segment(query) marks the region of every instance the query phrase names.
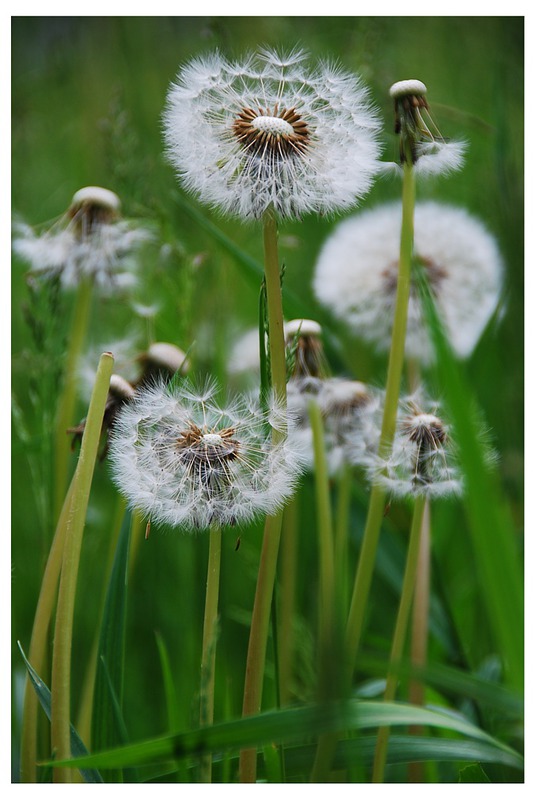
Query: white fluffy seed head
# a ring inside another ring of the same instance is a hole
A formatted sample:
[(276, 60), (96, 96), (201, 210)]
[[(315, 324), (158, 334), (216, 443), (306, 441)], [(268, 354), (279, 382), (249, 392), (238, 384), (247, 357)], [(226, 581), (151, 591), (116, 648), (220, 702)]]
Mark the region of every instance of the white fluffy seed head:
[(292, 493), (302, 469), (303, 455), (285, 437), (273, 445), (269, 424), (284, 433), (291, 424), (280, 403), (272, 398), (267, 413), (260, 408), (255, 396), (239, 396), (223, 406), (217, 402), (217, 385), (209, 382), (199, 388), (186, 379), (169, 389), (162, 382), (138, 390), (133, 401), (123, 408), (115, 423), (110, 444), (110, 457), (115, 482), (131, 504), (155, 522), (189, 530), (217, 525), (232, 525), (249, 522), (259, 514), (270, 514), (281, 508)]
[(371, 482), (381, 484), (393, 497), (403, 497), (423, 495), (434, 498), (458, 495), (462, 492), (462, 481), (458, 465), (455, 444), (452, 437), (450, 428), (439, 411), (439, 403), (430, 401), (421, 390), (416, 393), (401, 399), (399, 404), (395, 435), (390, 454), (385, 458), (375, 455), (368, 467), (368, 476)]
[(368, 191), (379, 168), (379, 121), (358, 78), (322, 62), (310, 69), (305, 52), (295, 51), (285, 56), (266, 49), (256, 55), (250, 54), (239, 62), (230, 62), (217, 53), (193, 61), (183, 67), (169, 92), (164, 117), (164, 129), (167, 152), (186, 189), (196, 193), (203, 202), (245, 219), (258, 218), (271, 206), (281, 217), (298, 217), (309, 212), (327, 213), (351, 207)]
[[(496, 241), (481, 222), (463, 209), (432, 202), (416, 205), (414, 221), (414, 256), (424, 268), (448, 337), (457, 354), (464, 358), (470, 355), (496, 308), (501, 294), (503, 265)], [(315, 268), (313, 286), (317, 299), (359, 336), (383, 351), (389, 351), (398, 269), (401, 210), (400, 204), (387, 204), (351, 217), (341, 223), (324, 245)], [(430, 364), (434, 356), (422, 306), (414, 287), (410, 295), (406, 347), (407, 356)]]
[(341, 378), (308, 378), (293, 379), (288, 382), (288, 406), (295, 416), (298, 423), (290, 430), (290, 440), (297, 442), (307, 457), (307, 466), (309, 470), (314, 470), (314, 459), (313, 436), (309, 420), (309, 405), (311, 401), (317, 403), (323, 417), (325, 444), (329, 474), (333, 475), (345, 464), (351, 464), (367, 467), (378, 446), (381, 420), (381, 408), (382, 396), (380, 392), (360, 382)]
[(153, 238), (149, 229), (118, 218), (119, 199), (113, 192), (99, 187), (86, 187), (76, 193), (68, 210), (50, 229), (38, 234), (27, 224), (15, 224), (13, 235), (13, 250), (23, 260), (29, 264), (31, 277), (59, 279), (62, 287), (68, 290), (77, 287), (82, 280), (92, 280), (104, 294), (120, 293), (133, 287), (137, 282), (136, 272), (138, 251), (142, 245)]

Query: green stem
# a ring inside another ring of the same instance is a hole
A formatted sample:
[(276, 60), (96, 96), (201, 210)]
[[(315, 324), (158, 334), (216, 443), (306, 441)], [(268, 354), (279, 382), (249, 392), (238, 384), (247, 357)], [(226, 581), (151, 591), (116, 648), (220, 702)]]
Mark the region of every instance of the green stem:
[[(394, 437), (403, 366), (408, 311), (414, 226), (415, 185), (413, 168), (411, 162), (405, 162), (404, 167), (404, 175), (402, 197), (402, 222), (396, 302), (385, 394), (383, 417), (379, 449), (380, 456), (385, 457), (389, 455)], [(348, 681), (350, 680), (356, 660), (373, 571), (378, 540), (384, 511), (385, 490), (377, 484), (372, 487), (368, 512), (359, 561), (353, 591), (346, 632)]]
[(67, 485), (70, 456), (70, 440), (66, 430), (75, 423), (74, 414), (76, 403), (76, 395), (78, 380), (77, 369), (79, 357), (85, 340), (90, 314), (93, 284), (92, 280), (83, 280), (78, 287), (74, 308), (64, 372), (64, 381), (62, 393), (59, 399), (56, 420), (55, 445), (55, 514), (59, 513)]
[[(260, 712), (271, 607), (273, 595), (282, 524), (282, 511), (266, 518), (250, 632), (246, 667), (242, 713), (246, 716)], [(280, 401), (286, 403), (286, 364), (283, 321), (281, 279), (278, 252), (276, 214), (271, 207), (264, 214), (264, 257), (271, 378), (272, 389)], [(240, 783), (256, 782), (256, 749), (247, 749), (240, 753)], [(282, 440), (284, 433), (274, 429), (272, 435), (274, 445)]]
[(293, 627), (295, 613), (298, 546), (298, 504), (297, 497), (293, 497), (285, 509), (281, 539), (281, 564), (279, 618), (279, 674), (280, 702), (281, 706), (287, 705), (292, 695), (291, 682), (292, 684), (294, 644)]
[[(318, 638), (319, 660), (319, 702), (328, 703), (333, 697), (338, 682), (333, 670), (338, 663), (335, 647), (335, 572), (333, 527), (327, 461), (325, 446), (323, 422), (318, 404), (312, 400), (309, 405), (309, 416), (313, 437), (317, 522), (319, 541), (319, 563), (320, 567), (318, 608), (319, 612), (319, 634)], [(337, 734), (327, 734), (320, 737), (309, 781), (315, 783), (327, 782), (333, 753), (338, 739)]]
[[(221, 556), (221, 528), (215, 525), (210, 528), (209, 539), (209, 551), (205, 603), (200, 680), (200, 727), (207, 726), (213, 724), (214, 710), (215, 663), (216, 659), (218, 608)], [(200, 772), (200, 783), (211, 783), (212, 761), (210, 753), (201, 759)]]
[(338, 490), (336, 510), (335, 545), (335, 570), (338, 596), (340, 600), (340, 605), (346, 615), (347, 611), (348, 577), (347, 571), (350, 508), (351, 502), (352, 470), (350, 464), (344, 463), (341, 467), (337, 479)]
[[(56, 599), (68, 517), (71, 511), (71, 505), (74, 483), (74, 478), (70, 486), (59, 518), (44, 572), (35, 614), (28, 654), (28, 660), (38, 674), (43, 676), (49, 628)], [(21, 741), (21, 783), (37, 783), (37, 752), (38, 698), (28, 678), (25, 686)]]
[[(113, 364), (112, 354), (106, 353), (101, 356), (91, 399), (74, 480), (72, 503), (72, 513), (68, 518), (64, 546), (57, 606), (52, 665), (51, 696), (51, 739), (52, 751), (57, 759), (66, 759), (70, 757), (70, 699), (72, 632), (77, 578), (85, 520), (94, 468), (97, 456), (104, 411)], [(71, 769), (54, 769), (54, 782), (71, 782)]]
[[(384, 696), (384, 702), (392, 702), (395, 698), (398, 676), (399, 663), (402, 658), (413, 597), (417, 571), (424, 511), (426, 504), (426, 497), (422, 495), (415, 499), (406, 564), (397, 619), (390, 654), (390, 664)], [(389, 734), (389, 727), (382, 727), (379, 731), (376, 746), (372, 779), (374, 783), (383, 782), (386, 762)]]
[[(412, 618), (411, 665), (421, 668), (427, 663), (427, 651), (429, 622), (431, 547), (431, 535), (430, 504), (428, 500), (425, 506), (423, 520), (415, 588)], [(409, 685), (409, 702), (414, 705), (424, 705), (425, 695), (425, 686), (421, 680), (413, 679)], [(408, 765), (409, 782), (414, 783), (423, 782), (423, 763), (415, 762)], [(415, 736), (423, 734), (423, 726), (411, 726), (408, 731)]]

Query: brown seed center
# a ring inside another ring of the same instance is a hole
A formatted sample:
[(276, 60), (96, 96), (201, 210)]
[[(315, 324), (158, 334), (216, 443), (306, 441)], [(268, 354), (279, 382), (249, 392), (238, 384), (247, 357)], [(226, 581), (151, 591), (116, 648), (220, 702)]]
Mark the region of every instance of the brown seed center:
[(307, 124), (295, 108), (285, 109), (279, 109), (277, 103), (272, 112), (269, 108), (263, 109), (243, 108), (235, 119), (232, 128), (233, 132), (241, 146), (249, 153), (253, 155), (259, 155), (267, 153), (281, 159), (302, 155), (307, 149), (310, 139), (310, 134)]

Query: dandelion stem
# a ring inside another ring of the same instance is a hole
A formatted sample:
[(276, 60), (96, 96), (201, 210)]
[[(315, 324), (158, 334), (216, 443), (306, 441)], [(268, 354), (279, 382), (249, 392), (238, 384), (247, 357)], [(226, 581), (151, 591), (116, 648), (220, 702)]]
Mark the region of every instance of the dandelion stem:
[[(336, 656), (335, 639), (335, 574), (333, 525), (323, 424), (320, 409), (316, 401), (309, 403), (309, 416), (313, 437), (315, 477), (319, 543), (319, 563), (320, 567), (318, 608), (319, 612), (319, 632), (318, 639), (320, 660), (319, 664), (318, 699), (320, 703), (327, 703), (332, 700), (338, 684), (337, 676), (333, 671), (339, 662)], [(331, 757), (337, 742), (337, 734), (328, 734), (319, 738), (317, 751), (310, 778), (310, 782), (323, 782), (327, 780), (331, 762)]]
[[(212, 725), (214, 717), (215, 662), (216, 658), (218, 609), (221, 556), (221, 528), (217, 525), (213, 525), (210, 530), (209, 537), (209, 551), (207, 575), (202, 648), (200, 685), (200, 727)], [(200, 773), (200, 783), (211, 783), (212, 761), (210, 754), (201, 758)]]
[[(247, 658), (242, 712), (244, 716), (260, 712), (271, 606), (274, 587), (282, 524), (282, 510), (275, 515), (266, 518), (251, 625)], [(272, 390), (284, 404), (286, 396), (286, 364), (283, 321), (281, 278), (278, 253), (276, 214), (271, 206), (264, 214), (264, 257), (271, 379)], [(243, 750), (240, 755), (240, 782), (256, 782), (256, 750)], [(273, 428), (272, 434), (273, 442), (278, 443), (285, 434)]]
[[(426, 502), (426, 497), (420, 494), (415, 500), (404, 576), (395, 629), (391, 647), (389, 672), (388, 672), (384, 697), (384, 702), (392, 702), (395, 698), (398, 676), (399, 663), (402, 658), (416, 578), (424, 513)], [(389, 734), (389, 727), (382, 727), (379, 731), (376, 746), (372, 779), (374, 783), (383, 782), (386, 762)]]
[(288, 704), (292, 694), (291, 685), (293, 673), (294, 640), (293, 627), (295, 612), (296, 584), (298, 548), (298, 502), (296, 497), (293, 497), (284, 511), (281, 548), (281, 562), (279, 626), (279, 672), (280, 702), (281, 706)]
[[(72, 502), (72, 512), (67, 520), (57, 606), (52, 665), (51, 696), (51, 739), (52, 751), (57, 759), (68, 759), (70, 755), (70, 699), (72, 634), (76, 587), (82, 540), (92, 478), (98, 450), (103, 416), (113, 364), (113, 356), (105, 352), (100, 359), (90, 404), (74, 479)], [(71, 769), (54, 769), (54, 782), (71, 782)]]
[[(405, 337), (407, 324), (414, 225), (415, 184), (412, 163), (408, 159), (404, 164), (404, 175), (402, 197), (402, 220), (399, 265), (395, 311), (385, 393), (383, 417), (379, 449), (380, 455), (384, 458), (388, 456), (394, 438), (404, 356)], [(376, 483), (372, 488), (360, 556), (356, 574), (346, 632), (348, 671), (348, 680), (350, 680), (354, 667), (360, 642), (365, 610), (368, 598), (380, 530), (384, 512), (385, 490)]]
[(76, 404), (77, 372), (78, 359), (84, 343), (90, 314), (92, 296), (93, 280), (85, 279), (80, 282), (76, 296), (65, 364), (63, 389), (59, 399), (56, 420), (55, 445), (55, 515), (59, 513), (67, 485), (70, 453), (70, 441), (66, 431), (75, 421), (73, 417)]
[[(71, 505), (74, 483), (74, 477), (66, 495), (53, 539), (42, 581), (34, 619), (28, 655), (28, 660), (38, 675), (42, 676), (44, 670), (49, 628), (56, 600), (68, 516), (71, 511)], [(37, 750), (38, 698), (28, 678), (26, 682), (22, 723), (21, 746), (21, 783), (37, 783), (37, 772), (36, 768)]]
[[(415, 587), (412, 620), (411, 659), (411, 665), (420, 668), (426, 665), (427, 658), (427, 651), (429, 620), (431, 549), (431, 510), (429, 500), (427, 500), (424, 511)], [(425, 687), (421, 680), (412, 679), (409, 685), (409, 702), (415, 705), (424, 705)], [(423, 766), (422, 762), (415, 762), (408, 765), (410, 783), (422, 782)], [(423, 735), (423, 726), (411, 726), (408, 731), (414, 735)]]

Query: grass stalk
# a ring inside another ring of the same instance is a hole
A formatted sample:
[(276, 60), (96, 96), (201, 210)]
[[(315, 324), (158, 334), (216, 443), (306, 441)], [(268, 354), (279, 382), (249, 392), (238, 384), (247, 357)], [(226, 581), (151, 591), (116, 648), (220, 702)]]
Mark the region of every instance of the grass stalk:
[[(99, 444), (104, 411), (114, 359), (110, 353), (104, 353), (100, 359), (83, 436), (78, 463), (75, 474), (72, 501), (72, 511), (67, 521), (57, 605), (52, 664), (51, 697), (51, 739), (52, 751), (56, 759), (70, 758), (70, 711), (71, 657), (74, 609), (80, 554), (91, 485)], [(54, 782), (72, 782), (71, 770), (58, 768), (54, 770)]]
[[(250, 632), (247, 658), (242, 712), (244, 716), (260, 712), (271, 606), (273, 595), (282, 524), (282, 511), (266, 518)], [(271, 385), (274, 392), (283, 403), (286, 399), (286, 360), (284, 336), (281, 279), (278, 250), (276, 214), (271, 207), (265, 212), (263, 224), (264, 259), (271, 379)], [(240, 781), (246, 783), (256, 782), (256, 750), (245, 750), (240, 753)], [(273, 443), (277, 443), (285, 435), (280, 431), (272, 430)]]
[[(211, 725), (214, 719), (215, 666), (218, 631), (218, 608), (221, 558), (221, 528), (214, 524), (209, 531), (209, 551), (207, 575), (204, 618), (201, 665), (200, 690), (200, 727)], [(210, 754), (202, 757), (200, 767), (200, 783), (211, 783), (212, 759)]]
[[(413, 599), (420, 551), (420, 544), (426, 499), (422, 494), (415, 499), (403, 582), (395, 629), (392, 641), (390, 655), (390, 663), (384, 696), (384, 702), (392, 702), (395, 698), (398, 679), (398, 666), (403, 654), (411, 607)], [(376, 746), (372, 778), (374, 783), (383, 783), (390, 729), (382, 726), (379, 730)]]
[[(73, 479), (68, 490), (56, 528), (43, 576), (35, 614), (28, 654), (28, 660), (38, 675), (43, 675), (48, 638), (48, 633), (56, 600), (68, 517), (71, 511), (71, 505), (74, 483)], [(25, 686), (21, 740), (21, 783), (37, 783), (37, 738), (39, 701), (28, 677)]]
[(62, 506), (68, 479), (70, 455), (70, 440), (67, 434), (67, 429), (75, 423), (74, 414), (76, 403), (76, 395), (78, 379), (77, 370), (79, 357), (84, 344), (88, 325), (91, 307), (93, 284), (91, 280), (86, 279), (81, 281), (77, 291), (73, 312), (72, 324), (69, 334), (64, 373), (64, 382), (57, 409), (55, 437), (55, 499), (54, 512), (57, 517)]

